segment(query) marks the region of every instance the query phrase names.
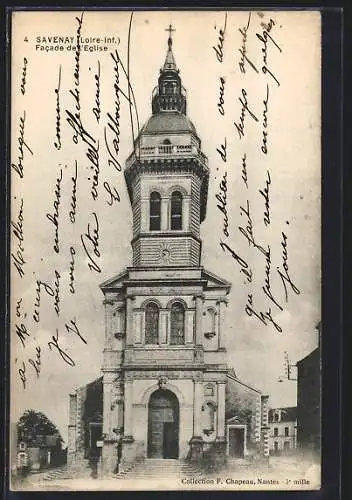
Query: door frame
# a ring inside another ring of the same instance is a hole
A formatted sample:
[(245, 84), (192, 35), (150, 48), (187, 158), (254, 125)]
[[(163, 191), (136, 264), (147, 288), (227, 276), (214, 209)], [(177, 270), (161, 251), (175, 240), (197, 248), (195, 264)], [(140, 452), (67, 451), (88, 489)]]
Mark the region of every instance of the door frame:
[(150, 395), (147, 407), (147, 417), (146, 422), (147, 426), (147, 430), (146, 457), (149, 458), (150, 445), (151, 445), (150, 441), (151, 437), (151, 430), (152, 424), (150, 420), (150, 417), (152, 413), (150, 410), (151, 399), (155, 393), (160, 391), (160, 396), (164, 392), (171, 394), (170, 399), (171, 406), (173, 409), (176, 420), (177, 436), (177, 457), (180, 458), (180, 402), (176, 394), (172, 390), (168, 389), (165, 390), (157, 389)]
[[(227, 431), (227, 445), (226, 450), (227, 456), (229, 456), (230, 438), (229, 440), (230, 434), (230, 429), (244, 429), (244, 446), (243, 455), (246, 456), (247, 454), (247, 426), (244, 424), (229, 424), (228, 423), (226, 433)], [(232, 457), (235, 458), (237, 457)]]

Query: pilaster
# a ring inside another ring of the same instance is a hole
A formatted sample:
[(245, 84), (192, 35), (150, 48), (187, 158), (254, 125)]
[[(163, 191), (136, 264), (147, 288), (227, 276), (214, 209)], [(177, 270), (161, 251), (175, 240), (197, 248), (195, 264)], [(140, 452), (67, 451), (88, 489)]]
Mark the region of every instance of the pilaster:
[(162, 197), (161, 200), (161, 229), (162, 231), (166, 231), (168, 230), (169, 210), (169, 199), (166, 197)]
[(130, 295), (126, 297), (126, 346), (132, 346), (134, 341), (133, 320), (133, 308), (134, 296)]
[(218, 313), (217, 318), (218, 323), (217, 327), (218, 333), (218, 347), (221, 351), (226, 349), (226, 332), (223, 326), (224, 325), (225, 309), (227, 305), (227, 300), (224, 298), (217, 300)]
[(203, 300), (203, 296), (204, 295), (200, 294), (195, 296), (195, 328), (196, 344), (197, 346), (202, 345), (203, 345), (202, 324), (202, 318)]
[(128, 379), (125, 381), (124, 400), (124, 438), (133, 438), (133, 405), (132, 407), (133, 399), (133, 381)]

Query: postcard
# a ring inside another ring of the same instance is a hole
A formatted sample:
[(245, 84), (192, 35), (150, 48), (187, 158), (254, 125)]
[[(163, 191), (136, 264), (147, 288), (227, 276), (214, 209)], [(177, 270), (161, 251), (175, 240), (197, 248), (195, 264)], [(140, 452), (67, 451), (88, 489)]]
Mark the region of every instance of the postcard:
[(321, 16), (319, 11), (201, 10), (197, 11), (19, 10), (11, 14), (11, 361), (11, 410), (10, 449), (11, 489), (24, 491), (181, 490), (318, 490), (321, 484), (321, 177)]

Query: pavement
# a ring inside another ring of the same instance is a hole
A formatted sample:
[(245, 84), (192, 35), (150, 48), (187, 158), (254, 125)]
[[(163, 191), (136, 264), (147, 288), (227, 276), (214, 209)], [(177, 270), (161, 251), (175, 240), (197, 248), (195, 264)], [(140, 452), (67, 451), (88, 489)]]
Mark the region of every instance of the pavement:
[(53, 469), (29, 475), (24, 481), (16, 485), (15, 489), (25, 491), (93, 491), (104, 490), (108, 491), (155, 490), (212, 490), (216, 489), (235, 490), (269, 490), (273, 489), (284, 490), (302, 490), (319, 489), (320, 483), (320, 465), (311, 461), (305, 460), (298, 456), (288, 456), (270, 457), (269, 462), (255, 465), (247, 460), (230, 460), (224, 470), (212, 473), (200, 474), (194, 467), (179, 460), (146, 460), (127, 473), (119, 474), (108, 478), (76, 477), (67, 470), (67, 466), (63, 466)]

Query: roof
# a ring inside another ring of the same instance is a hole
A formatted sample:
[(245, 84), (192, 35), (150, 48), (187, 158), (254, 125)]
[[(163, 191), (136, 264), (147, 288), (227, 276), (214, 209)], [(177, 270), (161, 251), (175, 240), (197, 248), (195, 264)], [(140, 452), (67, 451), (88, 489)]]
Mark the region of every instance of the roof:
[(262, 391), (260, 391), (260, 390), (245, 382), (244, 382), (239, 378), (238, 377), (234, 369), (232, 368), (231, 367), (229, 371), (227, 374), (227, 378), (228, 378), (245, 387), (250, 390), (259, 394), (262, 395)]
[(205, 269), (202, 269), (202, 278), (207, 280), (207, 288), (225, 288), (229, 292), (232, 285), (228, 281)]
[(100, 284), (99, 287), (103, 290), (106, 288), (115, 287), (119, 285), (119, 283), (122, 287), (124, 280), (128, 278), (128, 273), (127, 269), (124, 269), (118, 274)]
[[(231, 287), (231, 283), (224, 279), (202, 268), (201, 269), (201, 277), (190, 278), (190, 281), (198, 280), (206, 281), (206, 288), (215, 290), (222, 289), (228, 293)], [(141, 270), (146, 269), (138, 265), (137, 267), (125, 269), (117, 275), (105, 281), (104, 283), (100, 284), (100, 288), (103, 292), (103, 293), (109, 289), (114, 289), (121, 288), (130, 281), (130, 276), (129, 274), (130, 270)], [(162, 277), (158, 278), (150, 277), (141, 279), (140, 281), (150, 282), (151, 281), (160, 281), (165, 283), (167, 281), (185, 283), (185, 277), (183, 277), (171, 278)], [(168, 269), (168, 265), (167, 267), (161, 269)], [(173, 267), (173, 269), (177, 269), (177, 267)]]
[(155, 134), (173, 132), (173, 133), (184, 132), (190, 132), (196, 134), (196, 130), (193, 124), (189, 118), (185, 115), (179, 112), (175, 111), (162, 111), (158, 113), (151, 116), (142, 129), (141, 134)]
[(303, 358), (296, 362), (296, 365), (299, 366), (308, 362), (308, 363), (312, 361), (313, 363), (316, 359), (320, 360), (320, 351), (319, 347), (316, 347), (315, 349), (308, 354)]
[(170, 45), (169, 46), (163, 68), (164, 71), (170, 70), (177, 71), (177, 68), (174, 56)]
[(283, 407), (281, 408), (273, 408), (269, 409), (269, 422), (274, 422), (274, 415), (276, 411), (280, 411), (281, 413), (281, 417), (280, 422), (291, 422), (296, 420), (297, 418), (297, 407)]

